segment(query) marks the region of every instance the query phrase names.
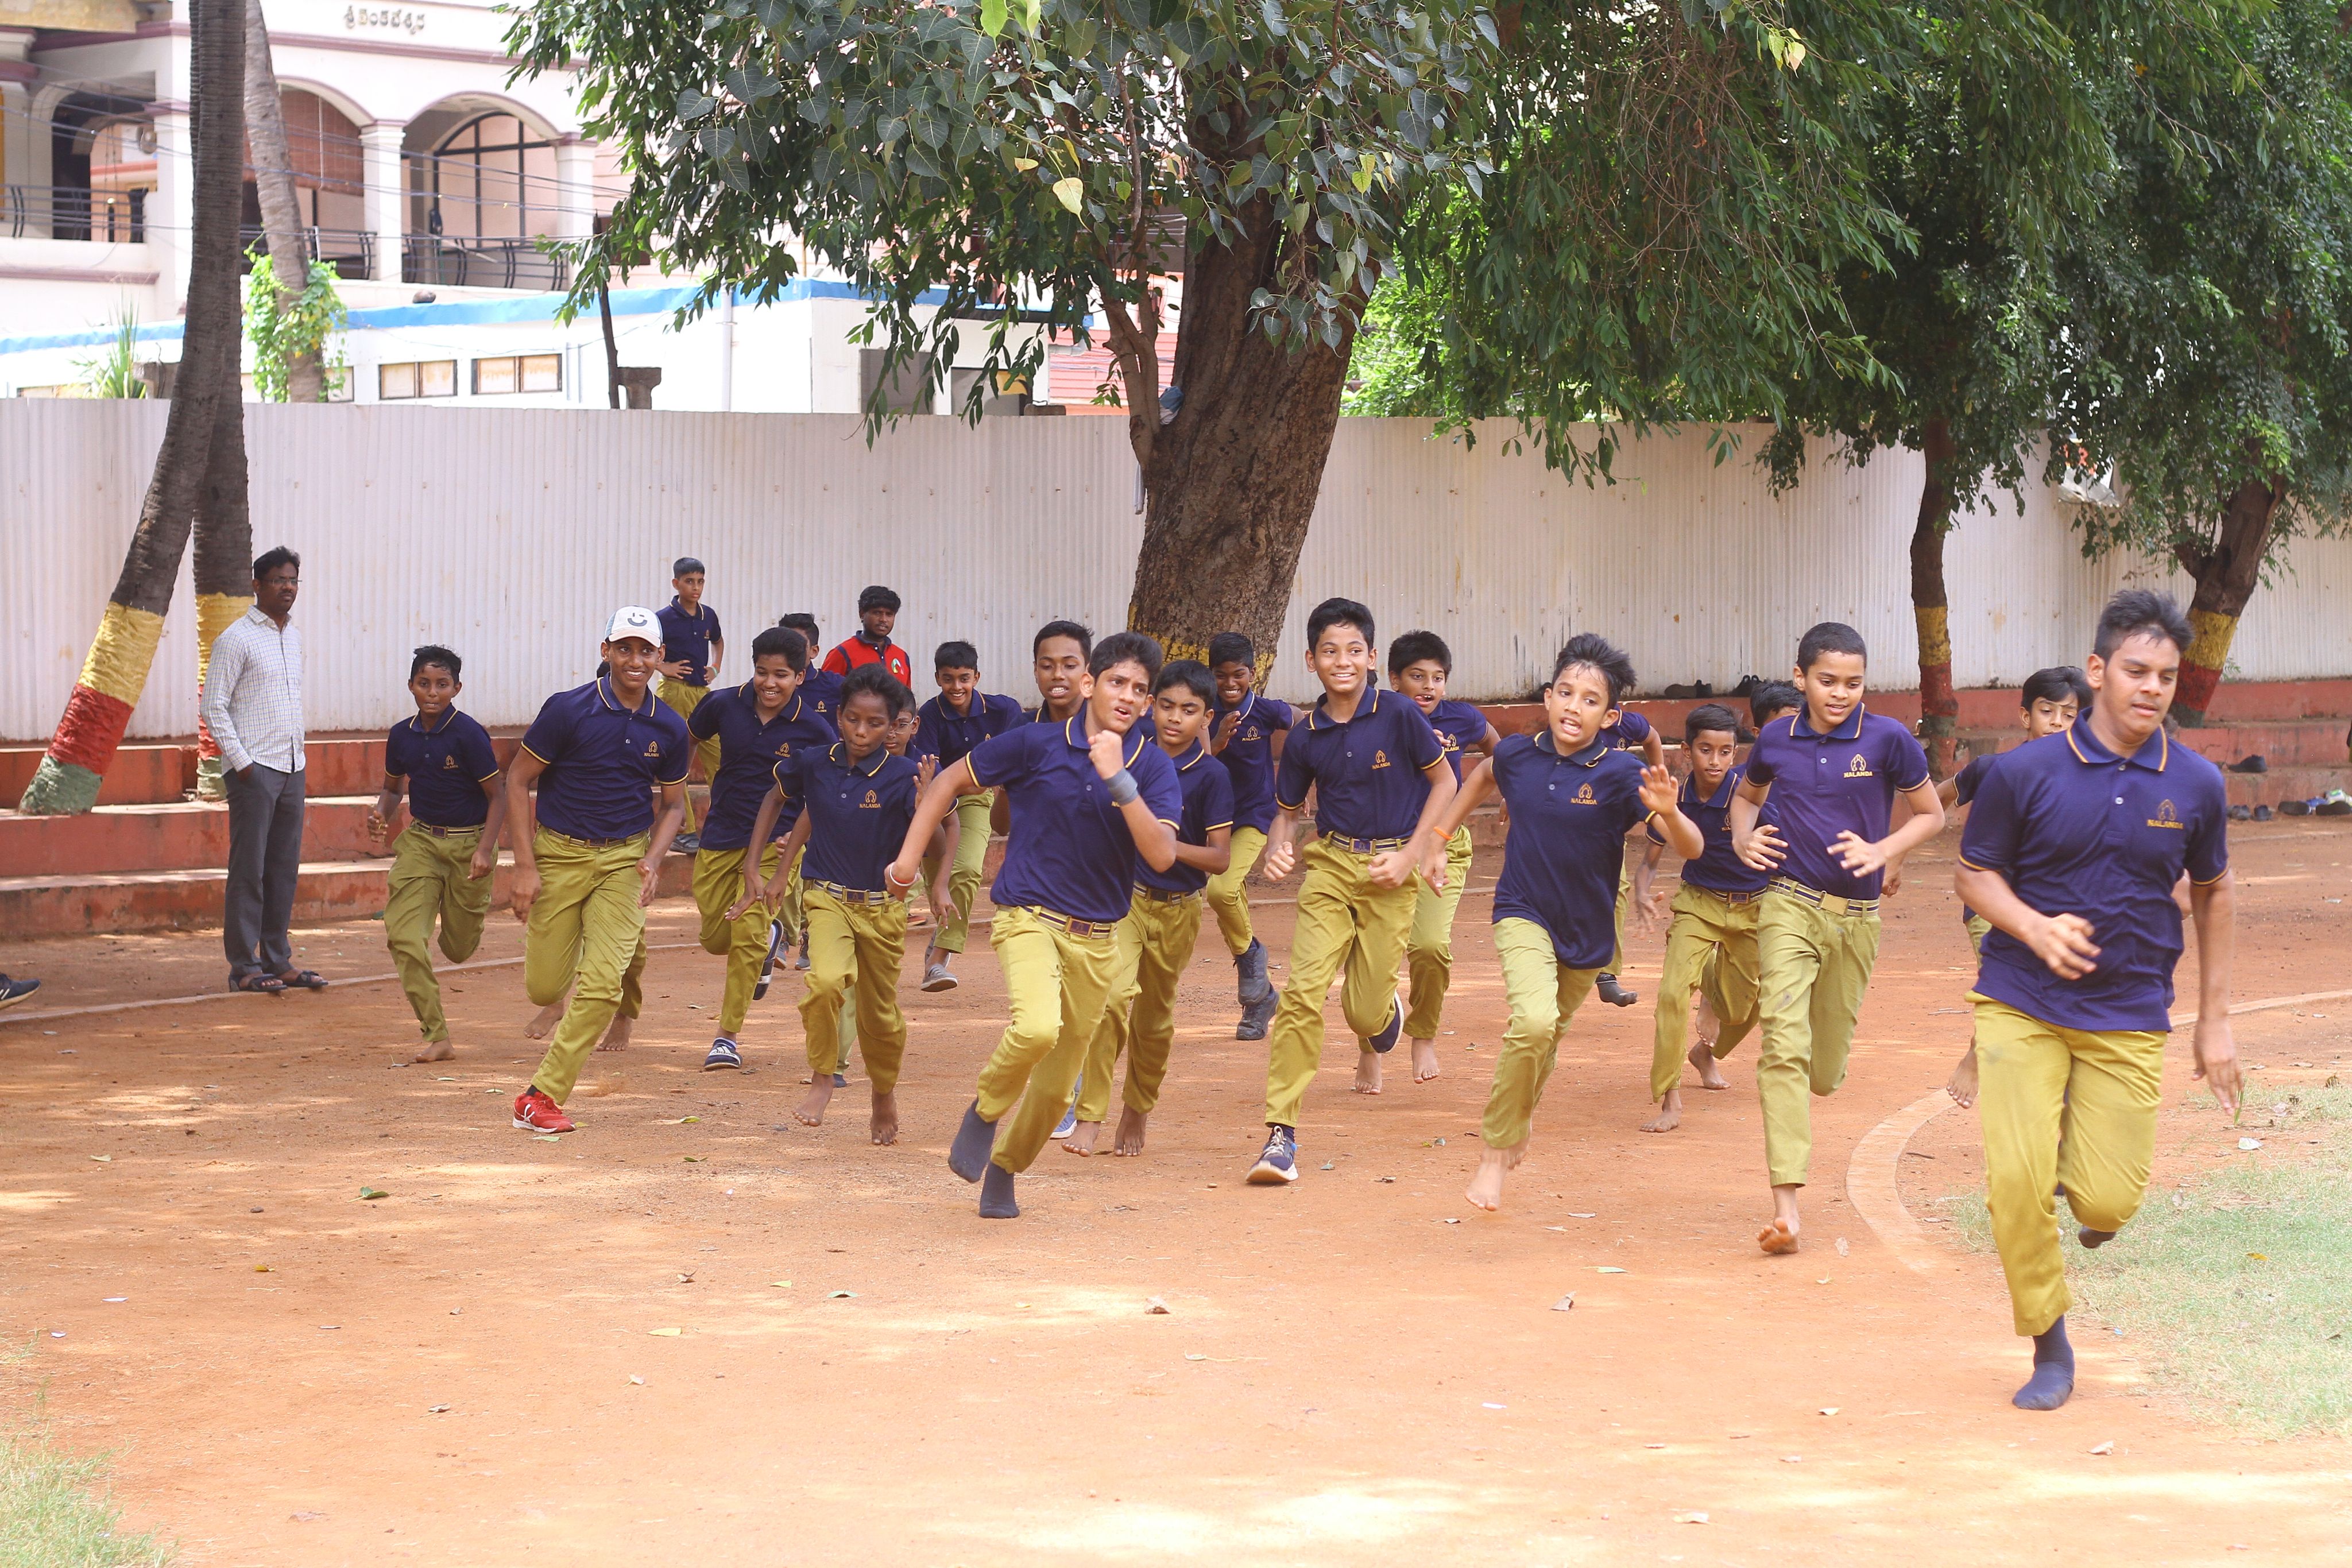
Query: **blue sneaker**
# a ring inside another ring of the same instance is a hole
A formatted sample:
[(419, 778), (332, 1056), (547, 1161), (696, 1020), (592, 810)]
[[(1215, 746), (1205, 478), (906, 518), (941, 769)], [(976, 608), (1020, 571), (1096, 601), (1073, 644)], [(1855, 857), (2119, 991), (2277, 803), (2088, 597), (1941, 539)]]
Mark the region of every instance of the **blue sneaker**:
[(1070, 1103), (1051, 1134), (1051, 1141), (1056, 1141), (1069, 1137), (1074, 1134), (1077, 1120), (1077, 1104), (1083, 1083), (1082, 1078), (1079, 1085), (1074, 1085)]
[(1404, 1016), (1404, 1009), (1401, 991), (1393, 999), (1391, 1012), (1387, 1021), (1378, 1032), (1369, 1038), (1366, 1044), (1372, 1051), (1384, 1054), (1391, 1051), (1400, 1037)]
[(730, 1069), (740, 1069), (742, 1064), (737, 1042), (730, 1037), (720, 1036), (713, 1040), (702, 1067), (705, 1071)]
[(1259, 1159), (1247, 1174), (1246, 1182), (1251, 1185), (1281, 1185), (1295, 1182), (1297, 1178), (1296, 1134), (1291, 1128), (1275, 1125), (1269, 1127), (1269, 1135)]
[(779, 956), (784, 946), (784, 932), (780, 921), (771, 920), (768, 944), (752, 997), (754, 1000), (764, 999), (771, 987)]

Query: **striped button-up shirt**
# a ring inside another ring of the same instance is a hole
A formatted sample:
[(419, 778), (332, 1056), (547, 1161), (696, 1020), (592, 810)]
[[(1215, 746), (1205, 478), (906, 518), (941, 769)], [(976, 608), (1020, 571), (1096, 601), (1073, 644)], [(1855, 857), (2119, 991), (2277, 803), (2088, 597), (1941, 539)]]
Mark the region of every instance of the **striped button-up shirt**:
[(301, 692), (303, 658), (300, 631), (290, 623), (283, 627), (255, 607), (218, 634), (209, 662), (202, 704), (203, 716), (231, 772), (255, 763), (282, 772), (301, 771), (306, 765)]

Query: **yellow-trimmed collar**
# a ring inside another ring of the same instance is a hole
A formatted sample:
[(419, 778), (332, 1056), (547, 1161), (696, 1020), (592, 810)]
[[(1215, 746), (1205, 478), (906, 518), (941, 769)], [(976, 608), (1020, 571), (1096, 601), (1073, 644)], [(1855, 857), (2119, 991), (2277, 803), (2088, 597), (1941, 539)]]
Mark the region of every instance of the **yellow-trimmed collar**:
[(1179, 773), (1188, 770), (1210, 755), (1204, 741), (1197, 737), (1192, 747), (1181, 758), (1171, 757), (1171, 760)]
[(2128, 760), (2110, 751), (2098, 740), (2091, 727), (2088, 715), (2079, 716), (2066, 732), (2068, 744), (2080, 762), (2095, 766), (2127, 760), (2132, 764), (2159, 773), (2168, 770), (2169, 753), (2168, 736), (2160, 724), (2153, 734)]
[[(1141, 753), (1144, 746), (1154, 743), (1140, 732), (1144, 727), (1139, 719), (1127, 733), (1125, 738), (1130, 742), (1121, 764), (1122, 768), (1131, 768)], [(1083, 713), (1072, 715), (1064, 724), (1066, 743), (1073, 749), (1086, 751), (1090, 749), (1090, 744), (1078, 727)]]
[(845, 741), (835, 741), (828, 750), (828, 759), (848, 770), (871, 779), (892, 755), (887, 745), (877, 745), (865, 761), (853, 760), (847, 756)]
[(1557, 749), (1557, 742), (1551, 728), (1548, 726), (1536, 736), (1534, 743), (1538, 749), (1559, 759), (1575, 763), (1587, 768), (1596, 767), (1602, 758), (1616, 749), (1603, 737), (1596, 736), (1595, 739), (1575, 752), (1562, 758)]
[(747, 680), (737, 688), (738, 693), (747, 705), (755, 722), (772, 723), (797, 720), (800, 716), (804, 697), (804, 684), (796, 685), (793, 694), (784, 708), (780, 709), (775, 718), (764, 721), (759, 721), (757, 700), (751, 682)]
[(1791, 738), (1801, 734), (1808, 737), (1825, 740), (1850, 741), (1859, 738), (1867, 705), (1858, 701), (1849, 718), (1829, 732), (1821, 732), (1811, 727), (1809, 704), (1802, 700), (1801, 693), (1801, 702), (1791, 717)]
[(613, 712), (632, 712), (638, 716), (645, 716), (650, 713), (658, 701), (649, 680), (644, 706), (632, 709), (619, 703), (615, 690), (611, 685), (609, 675), (596, 677), (594, 683), (600, 701)]
[(452, 704), (444, 713), (441, 723), (431, 728), (425, 728), (418, 724), (416, 716), (411, 716), (406, 722), (413, 733), (427, 736), (436, 736), (446, 730), (454, 720), (459, 710)]
[(1696, 772), (1685, 775), (1679, 792), (1680, 800), (1696, 804), (1703, 804), (1710, 810), (1727, 808), (1731, 796), (1737, 788), (1738, 766), (1735, 765), (1726, 770), (1723, 781), (1712, 796), (1701, 801), (1695, 789)]
[(1383, 688), (1372, 685), (1368, 690), (1365, 702), (1360, 704), (1354, 715), (1347, 722), (1330, 718), (1327, 711), (1328, 694), (1318, 699), (1310, 712), (1307, 726), (1310, 729), (1319, 727), (1333, 727), (1379, 711), (1379, 702)]

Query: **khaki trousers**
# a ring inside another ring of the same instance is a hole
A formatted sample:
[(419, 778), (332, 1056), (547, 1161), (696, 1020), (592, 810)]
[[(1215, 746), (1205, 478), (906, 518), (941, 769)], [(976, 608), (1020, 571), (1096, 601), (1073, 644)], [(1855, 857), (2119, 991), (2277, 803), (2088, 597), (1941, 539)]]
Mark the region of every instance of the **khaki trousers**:
[(413, 822), (395, 840), (383, 917), (386, 940), (404, 989), (426, 1043), (446, 1041), (448, 1034), (440, 992), (428, 949), (437, 918), (440, 951), (452, 962), (467, 961), (479, 946), (495, 877), (472, 878), (469, 864), (480, 841), (479, 828), (436, 836)]
[(1341, 1010), (1351, 1030), (1361, 1039), (1385, 1028), (1396, 1001), (1396, 972), (1414, 913), (1417, 880), (1395, 888), (1377, 888), (1367, 874), (1370, 857), (1318, 839), (1306, 848), (1289, 974), (1271, 1025), (1265, 1123), (1296, 1128), (1306, 1090), (1318, 1069), (1325, 1038), (1324, 1000), (1331, 980), (1345, 967)]
[(1599, 970), (1559, 965), (1550, 933), (1534, 922), (1509, 916), (1495, 924), (1494, 937), (1510, 1012), (1481, 1131), (1488, 1148), (1509, 1149), (1525, 1143), (1531, 1133), (1532, 1118), (1557, 1062), (1558, 1044), (1572, 1017), (1592, 988)]
[(1119, 944), (1112, 928), (1087, 936), (1072, 936), (1050, 912), (1020, 905), (995, 912), (989, 938), (1005, 975), (1010, 1022), (978, 1080), (978, 1110), (982, 1118), (1000, 1124), (992, 1162), (1014, 1175), (1026, 1170), (1045, 1146), (1066, 1109), (1110, 997), (1121, 983)]
[(1757, 1025), (1759, 979), (1758, 925), (1760, 899), (1734, 903), (1723, 894), (1685, 883), (1675, 895), (1655, 1009), (1651, 1098), (1656, 1102), (1679, 1085), (1692, 990), (1702, 990), (1721, 1024), (1712, 1052), (1717, 1061), (1725, 1060)]

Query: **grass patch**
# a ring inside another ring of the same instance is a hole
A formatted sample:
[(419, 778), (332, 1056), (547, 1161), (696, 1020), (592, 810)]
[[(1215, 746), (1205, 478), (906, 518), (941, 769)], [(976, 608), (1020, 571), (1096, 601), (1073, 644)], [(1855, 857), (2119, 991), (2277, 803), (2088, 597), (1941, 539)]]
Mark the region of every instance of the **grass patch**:
[[(2267, 1436), (2352, 1435), (2352, 1088), (2254, 1091), (2240, 1131), (2266, 1140), (2287, 1131), (2327, 1139), (2284, 1163), (2253, 1153), (2175, 1189), (2156, 1188), (2120, 1240), (2094, 1254), (2066, 1245), (2068, 1270), (2077, 1307), (2137, 1340), (2152, 1381), (2181, 1394), (2200, 1415)], [(1982, 1194), (1979, 1190), (1938, 1200), (1957, 1240), (1988, 1252), (1993, 1244)]]
[(119, 1531), (120, 1511), (104, 1491), (107, 1465), (104, 1458), (72, 1458), (55, 1448), (37, 1428), (0, 1431), (0, 1564), (7, 1568), (161, 1568), (171, 1560), (171, 1550), (150, 1534), (126, 1535)]

